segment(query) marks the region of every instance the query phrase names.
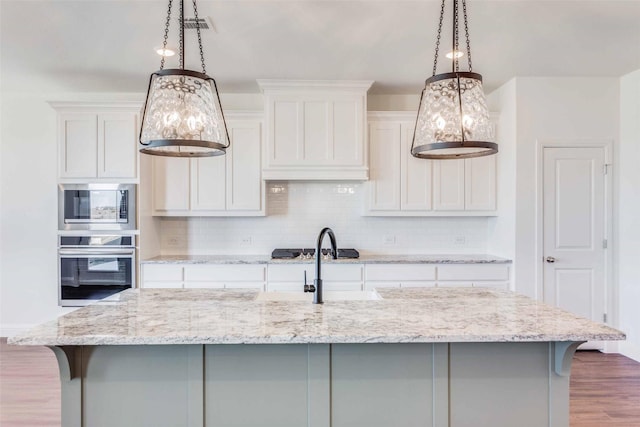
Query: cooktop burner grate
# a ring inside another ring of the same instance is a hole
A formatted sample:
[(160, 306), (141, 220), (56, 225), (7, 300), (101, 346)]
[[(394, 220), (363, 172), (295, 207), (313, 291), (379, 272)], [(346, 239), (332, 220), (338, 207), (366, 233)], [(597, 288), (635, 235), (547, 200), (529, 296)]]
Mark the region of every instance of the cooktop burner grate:
[[(271, 255), (272, 259), (293, 259), (301, 257), (301, 255), (309, 255), (312, 259), (315, 255), (315, 249), (311, 248), (297, 248), (293, 249), (274, 249)], [(359, 258), (359, 253), (356, 249), (350, 248), (344, 249), (338, 248), (338, 258), (352, 258)], [(326, 255), (331, 253), (331, 249), (322, 248), (322, 254)]]

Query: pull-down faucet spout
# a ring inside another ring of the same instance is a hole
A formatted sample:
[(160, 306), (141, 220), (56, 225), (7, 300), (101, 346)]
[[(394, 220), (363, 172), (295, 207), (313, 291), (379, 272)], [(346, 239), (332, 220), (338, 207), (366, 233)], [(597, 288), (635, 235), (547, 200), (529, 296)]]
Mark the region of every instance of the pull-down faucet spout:
[(338, 253), (335, 236), (333, 232), (330, 228), (326, 227), (321, 230), (321, 231), (318, 237), (315, 254), (315, 268), (316, 276), (314, 283), (315, 291), (313, 304), (323, 304), (323, 291), (321, 275), (321, 263), (322, 255), (321, 251), (322, 247), (322, 242), (326, 233), (328, 234), (330, 239), (333, 259), (337, 259)]

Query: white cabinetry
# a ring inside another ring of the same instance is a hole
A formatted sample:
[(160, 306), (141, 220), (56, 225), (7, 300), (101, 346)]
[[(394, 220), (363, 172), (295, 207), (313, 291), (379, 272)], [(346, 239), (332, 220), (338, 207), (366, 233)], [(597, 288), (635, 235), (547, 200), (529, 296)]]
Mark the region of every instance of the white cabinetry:
[(393, 112), (371, 112), (369, 119), (370, 179), (368, 183), (366, 215), (375, 216), (446, 216), (474, 215), (487, 216), (496, 214), (496, 155), (470, 159), (450, 160), (430, 160), (414, 158), (410, 153), (415, 120), (415, 113)]
[[(306, 271), (307, 283), (312, 284), (315, 277), (315, 264), (269, 264), (267, 275), (267, 291), (295, 291), (302, 292), (304, 284), (304, 274)], [(363, 289), (363, 264), (336, 264), (326, 263), (322, 265), (322, 273), (323, 289), (329, 291), (358, 291)]]
[(261, 176), (262, 122), (255, 114), (229, 113), (227, 123), (231, 141), (231, 145), (224, 156), (193, 158), (153, 157), (153, 216), (260, 216), (265, 214), (264, 201), (264, 183)]
[(78, 180), (87, 181), (117, 180), (121, 182), (138, 182), (138, 151), (137, 147), (139, 107), (139, 103), (109, 103), (99, 104), (56, 102), (51, 104), (56, 110), (58, 114), (58, 176), (61, 181), (73, 182)]
[(428, 264), (367, 264), (365, 267), (365, 289), (370, 290), (383, 287), (408, 288), (417, 287), (432, 287), (436, 286), (436, 266)]
[(510, 269), (508, 265), (502, 264), (467, 264), (463, 265), (438, 265), (437, 270), (437, 287), (469, 287), (467, 286), (496, 288), (506, 290), (510, 289)]
[(365, 180), (368, 176), (367, 155), (365, 131), (366, 111), (366, 93), (373, 82), (367, 81), (295, 81), (259, 80), (258, 82), (265, 95), (266, 129), (266, 146), (263, 173), (264, 179), (305, 180)]
[(509, 265), (503, 264), (404, 264), (366, 264), (365, 269), (365, 289), (369, 290), (377, 288), (392, 287), (398, 288), (421, 287), (487, 287), (508, 290), (510, 286), (510, 270)]
[(467, 159), (434, 161), (434, 210), (441, 211), (492, 212), (496, 210), (496, 155)]
[(142, 288), (225, 288), (229, 289), (248, 288), (264, 290), (265, 286), (265, 265), (223, 265), (201, 264), (142, 264)]

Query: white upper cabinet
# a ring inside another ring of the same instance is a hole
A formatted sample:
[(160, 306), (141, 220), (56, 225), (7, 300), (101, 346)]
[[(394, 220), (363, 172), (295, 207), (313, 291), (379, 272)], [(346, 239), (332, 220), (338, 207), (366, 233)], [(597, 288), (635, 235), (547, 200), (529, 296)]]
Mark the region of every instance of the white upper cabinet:
[(263, 164), (263, 178), (269, 180), (364, 180), (368, 178), (368, 164), (365, 131), (367, 91), (373, 82), (367, 81), (296, 81), (258, 80), (265, 97), (266, 135), (265, 156)]
[(58, 176), (61, 181), (72, 181), (76, 180), (93, 181), (116, 180), (120, 182), (138, 182), (138, 151), (137, 147), (139, 114), (140, 105), (136, 103), (114, 103), (94, 104), (60, 102), (50, 104), (58, 111), (58, 151), (59, 161)]
[(181, 158), (153, 156), (153, 216), (261, 216), (265, 214), (264, 201), (265, 186), (261, 176), (262, 130), (262, 123), (259, 115), (251, 113), (227, 113), (227, 124), (231, 145), (224, 156), (196, 158)]
[(495, 215), (496, 207), (496, 156), (454, 160), (431, 160), (414, 158), (410, 153), (415, 121), (415, 113), (399, 112), (370, 112), (369, 120), (370, 179), (367, 184), (367, 204), (364, 215), (377, 216), (424, 216)]

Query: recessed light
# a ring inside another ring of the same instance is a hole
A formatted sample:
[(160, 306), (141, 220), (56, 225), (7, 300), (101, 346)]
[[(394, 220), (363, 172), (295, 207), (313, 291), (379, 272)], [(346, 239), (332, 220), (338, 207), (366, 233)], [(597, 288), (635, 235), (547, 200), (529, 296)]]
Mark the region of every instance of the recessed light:
[(161, 56), (168, 57), (174, 56), (176, 54), (176, 50), (173, 48), (169, 46), (164, 47), (160, 46), (155, 48), (154, 49), (157, 54)]
[(455, 50), (457, 51), (452, 51), (447, 53), (446, 56), (449, 59), (456, 59), (460, 58), (464, 56), (464, 52)]

